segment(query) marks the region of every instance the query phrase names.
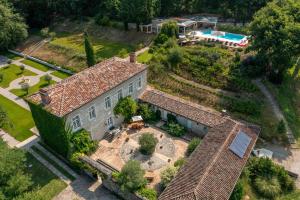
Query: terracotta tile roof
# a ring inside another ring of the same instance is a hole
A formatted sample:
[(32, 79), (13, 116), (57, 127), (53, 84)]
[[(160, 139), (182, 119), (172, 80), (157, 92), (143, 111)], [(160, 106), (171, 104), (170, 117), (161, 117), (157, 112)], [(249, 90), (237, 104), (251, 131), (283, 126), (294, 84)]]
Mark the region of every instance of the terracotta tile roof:
[[(46, 105), (45, 108), (46, 109), (53, 114), (62, 117), (85, 104), (89, 102), (115, 87), (130, 78), (146, 69), (146, 65), (135, 63), (131, 63), (118, 58), (111, 58), (95, 65), (60, 82), (52, 86), (45, 88), (49, 95), (51, 99), (50, 104)], [(40, 95), (36, 93), (26, 99), (35, 103), (41, 103)]]
[(221, 116), (221, 114), (215, 111), (211, 110), (199, 105), (200, 104), (195, 104), (188, 101), (186, 101), (181, 98), (176, 97), (160, 91), (156, 90), (152, 88), (148, 87), (139, 98), (139, 99), (143, 101), (162, 108), (173, 113), (175, 113), (182, 116), (205, 125), (209, 127), (213, 127), (227, 120), (225, 118)]
[[(203, 124), (210, 127), (208, 132), (198, 147), (193, 153), (186, 164), (182, 168), (160, 196), (158, 200), (196, 200), (200, 199), (207, 200), (227, 200), (230, 196), (256, 142), (260, 129), (255, 126), (242, 123), (223, 116), (219, 113), (200, 106), (157, 90), (148, 87), (140, 97), (140, 100), (160, 107), (164, 109)], [(232, 152), (229, 147), (236, 136), (240, 131), (244, 132), (251, 138), (251, 142), (247, 149), (245, 154), (242, 159)]]
[[(248, 159), (255, 144), (260, 131), (258, 127), (247, 125), (229, 119), (224, 122), (210, 129), (210, 130), (204, 138), (198, 148), (193, 152), (188, 161), (182, 168), (168, 186), (159, 197), (159, 200), (184, 200), (188, 199), (195, 200), (201, 199), (210, 200), (228, 200), (243, 169)], [(251, 142), (247, 149), (243, 159), (234, 154), (229, 148), (230, 145), (239, 131), (243, 131), (245, 133), (251, 138)]]

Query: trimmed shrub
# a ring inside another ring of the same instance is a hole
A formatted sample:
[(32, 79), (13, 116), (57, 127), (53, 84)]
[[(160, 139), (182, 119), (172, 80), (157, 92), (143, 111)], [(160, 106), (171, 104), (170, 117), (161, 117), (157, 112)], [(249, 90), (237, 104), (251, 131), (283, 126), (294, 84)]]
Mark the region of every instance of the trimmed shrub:
[(229, 200), (242, 200), (244, 195), (244, 189), (242, 183), (239, 181), (238, 181), (231, 195)]
[(262, 177), (257, 177), (254, 182), (254, 186), (258, 193), (264, 197), (266, 198), (273, 199), (274, 199), (280, 195), (281, 191), (281, 188), (278, 179), (274, 177), (270, 179), (269, 179)]
[(182, 157), (183, 158), (179, 158), (179, 159), (175, 161), (174, 166), (178, 168), (180, 168), (186, 163), (186, 159)]
[(152, 135), (154, 134), (148, 133), (144, 133), (139, 139), (140, 148), (140, 152), (145, 155), (151, 155), (155, 150), (156, 144), (157, 146), (158, 140)]
[(187, 156), (190, 156), (192, 153), (197, 147), (201, 142), (202, 141), (198, 138), (193, 138), (189, 144), (186, 152)]
[(184, 127), (177, 123), (171, 122), (172, 123), (168, 123), (165, 127), (162, 127), (171, 135), (176, 137), (180, 137), (184, 135), (185, 133), (186, 132)]
[(154, 189), (148, 188), (143, 188), (139, 190), (138, 189), (138, 194), (142, 196), (143, 197), (147, 198), (149, 200), (156, 200), (157, 198), (157, 193)]
[(120, 173), (114, 175), (114, 177), (119, 185), (120, 185), (122, 190), (127, 190), (131, 192), (133, 192), (145, 187), (146, 183), (147, 185), (147, 181), (144, 177), (145, 171), (141, 168), (140, 163), (139, 161), (134, 160), (130, 160), (124, 165)]
[(161, 184), (163, 188), (166, 188), (171, 181), (176, 175), (178, 171), (178, 168), (176, 167), (171, 166), (169, 167), (163, 171), (162, 171), (160, 175), (161, 179)]

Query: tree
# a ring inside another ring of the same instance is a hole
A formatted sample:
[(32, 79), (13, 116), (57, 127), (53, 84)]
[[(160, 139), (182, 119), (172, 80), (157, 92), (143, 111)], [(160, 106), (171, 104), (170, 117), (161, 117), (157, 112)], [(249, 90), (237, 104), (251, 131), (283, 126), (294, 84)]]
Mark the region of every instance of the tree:
[(184, 57), (182, 50), (178, 47), (174, 47), (176, 48), (169, 49), (171, 50), (169, 51), (167, 59), (170, 64), (171, 68), (175, 70), (179, 69), (178, 68), (178, 65), (183, 61), (183, 57)]
[(121, 171), (117, 176), (116, 178), (118, 183), (121, 187), (123, 190), (127, 190), (132, 192), (136, 191), (141, 188), (142, 188), (146, 185), (147, 181), (144, 177), (145, 171), (142, 169), (141, 168), (139, 161), (134, 160), (130, 160), (124, 165)]
[(169, 167), (163, 171), (162, 171), (160, 175), (161, 179), (161, 184), (163, 188), (166, 188), (171, 181), (176, 175), (178, 171), (178, 168), (176, 167), (171, 166)]
[(52, 76), (48, 74), (47, 73), (44, 77), (44, 78), (48, 85), (49, 85), (52, 79)]
[(8, 118), (7, 114), (0, 105), (0, 128), (4, 127), (5, 125), (10, 124), (10, 122)]
[(128, 30), (128, 22), (132, 22), (136, 23), (137, 31), (139, 30), (139, 25), (143, 23), (150, 23), (150, 22), (153, 17), (155, 13), (154, 9), (156, 4), (156, 0), (121, 0), (120, 7), (120, 12), (121, 18), (123, 21), (125, 30)]
[(179, 34), (179, 29), (176, 21), (170, 21), (168, 22), (167, 22), (163, 24), (161, 29), (160, 34), (164, 34), (170, 38), (177, 38)]
[(155, 121), (157, 117), (156, 118), (156, 113), (152, 110), (151, 109), (148, 104), (142, 103), (144, 104), (139, 104), (138, 109), (138, 114), (142, 116), (143, 120), (147, 122), (152, 121), (152, 120)]
[(144, 133), (139, 139), (140, 151), (142, 154), (149, 155), (153, 154), (153, 153), (155, 150), (155, 148), (158, 142), (157, 138), (154, 137), (153, 134), (149, 133)]
[(25, 65), (21, 65), (20, 68), (22, 75), (25, 69)]
[(189, 144), (186, 152), (187, 156), (191, 155), (193, 151), (194, 151), (201, 142), (202, 141), (198, 138), (193, 138)]
[(92, 45), (89, 39), (89, 37), (86, 31), (84, 34), (84, 40), (85, 50), (86, 54), (87, 64), (89, 67), (95, 65), (96, 63), (95, 59), (94, 50)]
[(25, 82), (21, 84), (21, 89), (26, 92), (26, 95), (28, 95), (29, 89), (30, 87), (28, 83), (26, 82)]
[(90, 133), (85, 130), (81, 130), (81, 131), (73, 133), (71, 137), (70, 142), (72, 143), (73, 151), (85, 154), (89, 154), (96, 150), (97, 146), (97, 143), (91, 139)]
[(28, 191), (33, 184), (30, 177), (29, 176), (22, 173), (22, 172), (18, 172), (10, 178), (7, 183), (7, 185), (5, 188), (5, 194), (6, 192), (7, 196), (14, 197), (24, 193), (24, 192)]
[(128, 97), (123, 98), (119, 100), (119, 101), (115, 107), (114, 110), (114, 114), (117, 115), (122, 115), (125, 119), (125, 121), (129, 122), (134, 115), (136, 114), (137, 110), (138, 107), (136, 102), (132, 97), (128, 96)]
[(26, 38), (28, 34), (27, 31), (27, 27), (23, 19), (12, 7), (12, 5), (5, 0), (0, 0), (0, 28), (1, 32), (0, 37), (0, 49), (6, 49), (12, 47), (13, 47)]
[(257, 51), (257, 54), (265, 63), (267, 74), (270, 80), (275, 83), (281, 83), (285, 72), (291, 65), (292, 58), (299, 55), (300, 49), (300, 42), (299, 38), (300, 32), (300, 20), (299, 18), (300, 2), (295, 0), (284, 1), (276, 0), (267, 4), (267, 6), (258, 11), (250, 25), (250, 31), (254, 38), (254, 39), (251, 45), (251, 49)]
[(229, 200), (242, 200), (244, 195), (244, 191), (242, 183), (239, 181), (238, 181), (231, 195)]
[(286, 128), (285, 124), (283, 120), (282, 120), (278, 123), (277, 127), (277, 131), (279, 134), (283, 134), (286, 133)]

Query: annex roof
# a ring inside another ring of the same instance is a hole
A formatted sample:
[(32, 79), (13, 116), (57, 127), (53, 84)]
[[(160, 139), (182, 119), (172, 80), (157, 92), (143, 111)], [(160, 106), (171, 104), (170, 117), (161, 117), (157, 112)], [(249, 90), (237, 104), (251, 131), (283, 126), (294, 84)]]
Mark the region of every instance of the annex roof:
[(148, 87), (144, 92), (144, 93), (138, 98), (144, 102), (152, 104), (170, 112), (175, 113), (196, 122), (200, 123), (209, 127), (212, 127), (220, 124), (226, 121), (226, 118), (222, 117), (220, 113), (209, 110), (206, 108), (197, 104), (192, 103), (181, 98), (176, 97), (152, 88)]
[[(66, 79), (61, 81), (61, 82), (45, 88), (44, 89), (48, 94), (52, 101), (47, 105), (45, 105), (45, 109), (46, 109), (53, 114), (60, 117), (64, 116), (77, 109), (83, 105), (91, 101), (139, 73), (143, 71), (147, 68), (145, 64), (132, 63), (119, 58), (114, 58), (108, 59), (84, 70)], [(27, 98), (28, 101), (39, 104), (41, 103), (41, 99), (39, 93), (35, 93)]]
[[(250, 126), (228, 119), (227, 120), (212, 128), (209, 131), (200, 144), (192, 154), (185, 165), (181, 168), (179, 172), (160, 196), (158, 200), (200, 200), (204, 199), (215, 200), (228, 200), (235, 186), (256, 142), (260, 130), (255, 126)], [(239, 157), (228, 148), (240, 131), (246, 134), (251, 140), (251, 141), (247, 148), (243, 157)]]

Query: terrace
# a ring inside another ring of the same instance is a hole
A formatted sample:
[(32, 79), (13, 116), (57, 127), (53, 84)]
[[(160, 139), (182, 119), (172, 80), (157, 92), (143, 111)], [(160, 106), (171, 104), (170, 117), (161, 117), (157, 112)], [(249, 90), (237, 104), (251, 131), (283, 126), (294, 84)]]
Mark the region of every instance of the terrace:
[[(176, 138), (171, 136), (165, 132), (158, 128), (152, 126), (145, 128), (139, 129), (140, 130), (129, 129), (120, 133), (111, 143), (104, 139), (99, 142), (99, 147), (95, 153), (90, 156), (95, 161), (103, 162), (120, 171), (125, 164), (127, 162), (132, 159), (140, 161), (142, 167), (146, 172), (146, 176), (149, 181), (151, 181), (149, 184), (150, 187), (157, 187), (160, 181), (160, 172), (169, 166), (174, 164), (174, 162), (180, 158), (184, 157), (188, 145), (187, 141), (180, 138)], [(148, 156), (142, 154), (139, 150), (139, 142), (138, 144), (139, 137), (144, 133), (152, 133), (158, 141), (155, 151), (152, 155)]]

